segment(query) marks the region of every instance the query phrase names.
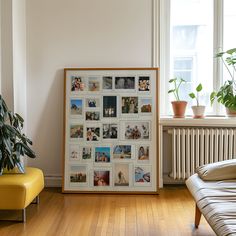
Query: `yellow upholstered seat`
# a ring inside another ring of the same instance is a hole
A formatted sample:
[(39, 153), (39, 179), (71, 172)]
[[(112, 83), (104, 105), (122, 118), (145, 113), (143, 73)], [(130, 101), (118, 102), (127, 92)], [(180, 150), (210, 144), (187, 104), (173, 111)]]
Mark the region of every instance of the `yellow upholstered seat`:
[(39, 169), (30, 167), (26, 167), (24, 174), (5, 174), (0, 177), (0, 210), (24, 209), (37, 197), (44, 187), (44, 181), (43, 172)]

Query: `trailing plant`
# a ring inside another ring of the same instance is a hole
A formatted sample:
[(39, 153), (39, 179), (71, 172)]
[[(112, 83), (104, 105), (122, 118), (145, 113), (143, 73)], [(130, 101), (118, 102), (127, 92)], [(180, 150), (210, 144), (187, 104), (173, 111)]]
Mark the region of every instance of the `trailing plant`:
[(224, 66), (228, 72), (230, 76), (231, 80), (227, 80), (224, 84), (218, 91), (213, 91), (210, 96), (210, 99), (212, 105), (213, 103), (216, 98), (218, 102), (222, 104), (226, 107), (236, 111), (236, 94), (235, 85), (236, 87), (235, 81), (236, 65), (235, 67), (236, 61), (236, 48), (232, 48), (224, 52), (223, 51), (216, 54), (216, 58), (220, 58)]
[(33, 150), (28, 146), (32, 145), (32, 141), (22, 132), (24, 120), (19, 114), (9, 111), (7, 106), (4, 100), (0, 94), (0, 174), (2, 174), (4, 168), (7, 168), (9, 170), (18, 167), (19, 171), (23, 173), (24, 172), (24, 168), (21, 162), (20, 157), (25, 155), (31, 158), (35, 158), (36, 156)]
[(203, 88), (201, 83), (196, 87), (195, 91), (196, 89), (196, 94), (192, 92), (193, 93), (189, 93), (190, 98), (195, 99), (196, 99), (197, 105), (198, 107), (199, 105), (199, 94), (202, 90)]
[(176, 77), (174, 78), (170, 80), (169, 79), (169, 83), (173, 84), (174, 86), (174, 88), (169, 90), (168, 93), (173, 93), (175, 97), (176, 101), (180, 101), (179, 93), (179, 89), (181, 85), (181, 84), (186, 82), (183, 78), (179, 77)]

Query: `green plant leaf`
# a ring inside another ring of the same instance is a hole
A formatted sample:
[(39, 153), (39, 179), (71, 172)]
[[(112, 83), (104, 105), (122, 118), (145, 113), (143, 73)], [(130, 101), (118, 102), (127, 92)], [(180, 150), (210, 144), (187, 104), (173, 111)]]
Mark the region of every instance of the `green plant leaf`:
[(226, 53), (231, 54), (231, 55), (236, 52), (236, 48), (233, 48), (228, 50), (227, 49)]
[(170, 79), (169, 82), (170, 83), (171, 83), (177, 80), (177, 78), (172, 78), (174, 79)]
[(168, 91), (168, 93), (172, 93), (175, 92), (175, 89), (172, 89)]
[(24, 119), (17, 113), (15, 113), (16, 117), (20, 120), (19, 121), (23, 123), (24, 121)]
[(203, 89), (201, 88), (203, 88), (201, 83), (196, 87), (196, 91), (199, 92)]
[(210, 95), (210, 97), (211, 105), (212, 105), (214, 101), (217, 94), (214, 90)]
[(196, 98), (195, 94), (193, 93), (189, 93), (189, 95), (192, 99)]

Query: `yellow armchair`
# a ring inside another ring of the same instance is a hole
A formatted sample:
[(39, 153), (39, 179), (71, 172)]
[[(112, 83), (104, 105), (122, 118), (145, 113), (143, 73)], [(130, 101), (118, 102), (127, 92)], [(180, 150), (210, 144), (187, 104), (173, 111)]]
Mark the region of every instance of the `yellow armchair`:
[(22, 221), (25, 222), (26, 220), (26, 213), (25, 209), (35, 198), (38, 204), (39, 198), (39, 193), (43, 190), (44, 186), (44, 179), (43, 172), (39, 169), (30, 167), (26, 167), (24, 174), (5, 174), (0, 177), (0, 210), (22, 210)]

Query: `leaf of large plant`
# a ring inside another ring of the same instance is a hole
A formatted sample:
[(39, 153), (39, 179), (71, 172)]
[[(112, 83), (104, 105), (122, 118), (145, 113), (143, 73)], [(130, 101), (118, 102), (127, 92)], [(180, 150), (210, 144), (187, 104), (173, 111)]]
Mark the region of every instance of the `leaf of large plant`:
[(231, 55), (236, 52), (236, 48), (233, 48), (228, 50), (227, 49), (226, 53), (231, 54)]

